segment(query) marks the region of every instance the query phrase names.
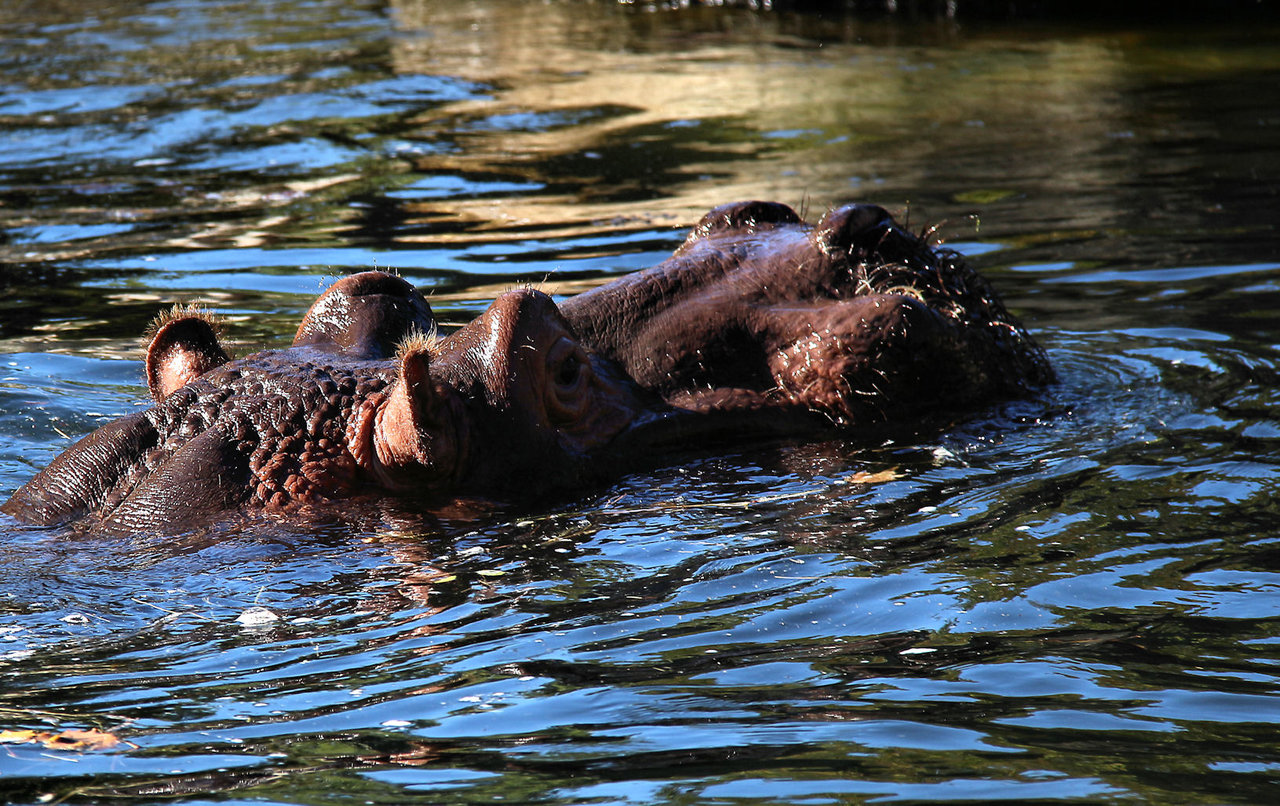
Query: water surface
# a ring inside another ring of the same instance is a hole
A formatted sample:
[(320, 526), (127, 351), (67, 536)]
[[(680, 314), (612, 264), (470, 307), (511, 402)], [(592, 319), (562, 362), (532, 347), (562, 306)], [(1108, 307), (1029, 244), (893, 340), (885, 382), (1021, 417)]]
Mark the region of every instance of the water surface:
[(1063, 25), (701, 10), (656, 13), (602, 2), (259, 2), (29, 3), (0, 11), (0, 491), (5, 498), (76, 437), (145, 403), (138, 339), (154, 314), (175, 302), (200, 301), (220, 313), (239, 352), (285, 344), (315, 294), (343, 272), (393, 268), (427, 291), (443, 322), (465, 323), (506, 287), (531, 281), (562, 294), (662, 260), (706, 208), (738, 198), (776, 198), (810, 214), (853, 200), (880, 203), (971, 257), (1050, 351), (1061, 382), (1041, 398), (999, 406), (917, 443), (870, 447), (833, 440), (704, 451), (531, 511), (460, 507), (436, 520), (309, 528), (237, 522), (176, 541), (75, 536), (0, 522), (0, 728), (103, 728), (128, 741), (112, 750), (69, 752), (8, 744), (0, 754), (0, 789), (7, 799), (306, 802), (797, 803), (913, 801), (1268, 802), (1280, 777), (1280, 543), (1276, 543), (1280, 262), (1275, 220), (1280, 179), (1280, 31), (1270, 24)]

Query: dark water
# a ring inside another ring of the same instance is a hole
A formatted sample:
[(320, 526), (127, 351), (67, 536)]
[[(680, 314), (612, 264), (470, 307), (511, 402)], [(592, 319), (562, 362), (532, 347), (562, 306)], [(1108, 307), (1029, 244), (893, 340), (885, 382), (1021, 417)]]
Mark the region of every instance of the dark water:
[(506, 286), (535, 281), (560, 292), (660, 261), (704, 209), (735, 198), (770, 197), (810, 211), (853, 200), (880, 202), (970, 254), (1049, 349), (1062, 381), (1046, 398), (999, 407), (926, 443), (868, 449), (838, 442), (752, 446), (698, 455), (534, 512), (458, 512), (440, 522), (299, 531), (257, 523), (174, 542), (75, 537), (0, 521), (0, 728), (103, 728), (132, 743), (87, 753), (0, 746), (0, 790), (9, 801), (252, 801), (286, 803), (827, 803), (905, 801), (1274, 802), (1280, 789), (1280, 391), (1280, 30), (1267, 23), (1073, 27), (790, 15), (729, 9), (659, 13), (602, 2), (254, 2), (6, 3), (0, 26), (0, 499), (88, 429), (143, 404), (138, 338), (159, 308), (196, 299), (221, 312), (240, 352), (285, 342), (318, 289), (352, 268), (394, 268), (431, 293), (441, 320), (465, 322)]

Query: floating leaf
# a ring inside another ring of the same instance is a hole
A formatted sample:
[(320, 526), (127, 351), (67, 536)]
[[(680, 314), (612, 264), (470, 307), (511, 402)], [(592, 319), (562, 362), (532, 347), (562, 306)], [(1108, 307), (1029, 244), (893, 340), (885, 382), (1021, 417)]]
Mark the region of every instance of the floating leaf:
[(42, 734), (33, 730), (0, 730), (0, 743), (16, 744), (32, 742), (38, 741), (37, 737)]
[(900, 477), (896, 468), (890, 468), (876, 472), (871, 472), (859, 471), (852, 474), (845, 479), (846, 483), (859, 484), (876, 484), (895, 480)]
[(1012, 196), (1016, 195), (1016, 191), (1005, 189), (974, 189), (972, 190), (953, 194), (953, 200), (963, 203), (978, 204), (990, 204), (1002, 201)]
[(59, 733), (22, 729), (24, 730), (0, 730), (0, 743), (17, 744), (38, 743), (49, 749), (74, 751), (111, 749), (122, 742), (115, 734), (92, 729), (81, 730), (77, 729), (65, 730)]
[(122, 741), (113, 734), (93, 729), (85, 730), (67, 730), (42, 740), (42, 744), (48, 749), (75, 750), (103, 750), (113, 748)]

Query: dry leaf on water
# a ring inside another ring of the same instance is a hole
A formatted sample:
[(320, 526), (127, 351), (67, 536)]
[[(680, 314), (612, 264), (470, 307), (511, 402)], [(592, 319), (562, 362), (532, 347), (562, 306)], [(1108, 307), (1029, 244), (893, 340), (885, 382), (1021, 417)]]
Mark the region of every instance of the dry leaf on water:
[(42, 733), (34, 730), (0, 730), (0, 743), (8, 743), (12, 744), (33, 742), (38, 741), (38, 737)]
[(113, 734), (95, 729), (80, 730), (70, 729), (58, 733), (30, 730), (0, 730), (0, 743), (16, 744), (31, 743), (38, 743), (49, 749), (74, 751), (111, 749), (122, 741)]
[(846, 483), (861, 484), (876, 484), (895, 480), (900, 477), (896, 468), (890, 468), (876, 472), (872, 472), (858, 471), (845, 478)]

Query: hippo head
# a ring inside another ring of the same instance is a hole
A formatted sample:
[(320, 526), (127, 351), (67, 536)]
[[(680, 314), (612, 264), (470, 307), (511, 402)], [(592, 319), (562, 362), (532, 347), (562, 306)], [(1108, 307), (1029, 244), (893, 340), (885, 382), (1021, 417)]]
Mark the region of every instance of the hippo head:
[(644, 415), (651, 403), (638, 387), (606, 361), (586, 352), (549, 296), (533, 289), (518, 289), (498, 297), (480, 317), (444, 339), (416, 338), (404, 342), (395, 358), (399, 376), (383, 396), (366, 401), (356, 416), (351, 446), (385, 489), (401, 493), (433, 489), (510, 496), (573, 484), (593, 474), (611, 442)]
[(146, 375), (155, 406), (101, 427), (62, 454), (3, 505), (3, 511), (35, 524), (54, 524), (82, 517), (117, 530), (177, 531), (227, 509), (253, 508), (284, 513), (299, 512), (363, 493), (388, 493), (431, 502), (458, 493), (501, 496), (570, 483), (590, 473), (596, 460), (645, 408), (637, 387), (598, 358), (587, 355), (549, 296), (526, 288), (500, 296), (481, 317), (445, 339), (437, 337), (428, 302), (408, 282), (388, 274), (368, 272), (341, 279), (311, 306), (289, 349), (264, 351), (232, 361), (220, 344), (216, 324), (206, 315), (181, 308), (159, 321), (146, 354)]

